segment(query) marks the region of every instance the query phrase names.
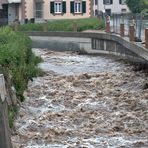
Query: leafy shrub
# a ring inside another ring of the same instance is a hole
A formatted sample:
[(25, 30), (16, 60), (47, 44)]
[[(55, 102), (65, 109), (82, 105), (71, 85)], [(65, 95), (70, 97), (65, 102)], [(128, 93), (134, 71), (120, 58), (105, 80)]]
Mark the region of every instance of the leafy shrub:
[[(5, 77), (11, 76), (11, 81), (14, 86), (16, 90), (17, 98), (21, 101), (25, 100), (23, 95), (24, 91), (27, 87), (28, 81), (31, 80), (32, 80), (32, 78), (41, 74), (41, 70), (37, 67), (37, 65), (41, 60), (41, 59), (37, 57), (32, 53), (31, 46), (31, 39), (25, 35), (21, 33), (17, 33), (13, 31), (12, 30), (12, 29), (8, 27), (5, 27), (0, 29), (0, 73), (3, 73)], [(15, 106), (8, 109), (9, 114), (8, 114), (11, 128), (14, 119), (14, 115), (17, 110)]]

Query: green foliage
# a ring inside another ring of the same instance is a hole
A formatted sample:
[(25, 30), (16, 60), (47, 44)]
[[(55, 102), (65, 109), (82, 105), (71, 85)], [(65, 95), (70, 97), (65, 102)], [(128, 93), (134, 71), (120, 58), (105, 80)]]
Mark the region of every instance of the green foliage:
[(141, 13), (142, 10), (143, 12), (143, 10), (148, 8), (148, 0), (126, 0), (126, 2), (130, 10), (134, 13)]
[(36, 76), (39, 72), (38, 68), (36, 68), (37, 63), (37, 59), (36, 58), (33, 54), (31, 50), (31, 39), (24, 35), (25, 34), (17, 33), (13, 32), (9, 27), (5, 27), (5, 28), (0, 29), (0, 65), (2, 65), (2, 67), (7, 67), (8, 72), (12, 75), (12, 79), (15, 87), (16, 89), (17, 95), (22, 102), (23, 98), (23, 93), (27, 86), (28, 80), (32, 79), (32, 77)]
[(92, 29), (92, 30), (99, 29), (104, 29), (104, 24), (103, 20), (99, 20), (98, 18), (88, 18), (90, 19), (85, 19), (78, 21), (80, 20), (76, 20), (76, 22), (78, 27), (78, 31), (82, 31)]
[[(10, 81), (15, 87), (17, 96), (20, 101), (23, 101), (24, 99), (23, 95), (24, 91), (27, 87), (28, 81), (31, 80), (32, 80), (32, 78), (40, 74), (41, 74), (41, 70), (37, 67), (37, 65), (41, 60), (41, 59), (37, 57), (32, 53), (31, 46), (31, 39), (23, 34), (21, 33), (17, 33), (13, 31), (12, 30), (12, 29), (8, 27), (5, 27), (0, 29), (0, 72), (2, 72), (3, 73), (5, 77), (7, 77), (11, 76), (11, 80)], [(10, 126), (12, 126), (12, 121), (13, 123), (15, 112), (16, 114), (16, 108), (11, 107), (8, 111), (9, 112), (9, 116)]]
[[(76, 22), (78, 27), (78, 31), (83, 31), (89, 29), (104, 29), (104, 21), (102, 20), (97, 19), (99, 18), (86, 18), (86, 19), (64, 20), (57, 20), (48, 22), (48, 31), (72, 31), (73, 29), (73, 22)], [(36, 24), (26, 24), (22, 25), (19, 27), (20, 31), (42, 31), (44, 27), (43, 28), (44, 23), (40, 24), (34, 23)]]
[(9, 106), (8, 108), (8, 112), (9, 126), (11, 128), (13, 128), (13, 124), (18, 110), (18, 107), (16, 106)]

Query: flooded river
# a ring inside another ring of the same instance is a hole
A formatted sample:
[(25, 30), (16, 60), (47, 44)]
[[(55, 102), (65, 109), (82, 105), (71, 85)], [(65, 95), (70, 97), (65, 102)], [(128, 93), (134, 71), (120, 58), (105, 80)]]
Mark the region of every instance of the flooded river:
[(33, 82), (29, 81), (28, 88), (24, 94), (26, 99), (22, 104), (17, 118), (15, 122), (15, 132), (12, 137), (13, 147), (16, 148), (121, 148), (148, 148), (148, 89), (144, 89), (144, 84), (148, 78), (145, 73), (132, 71), (134, 70), (132, 66), (116, 59), (107, 57), (78, 55), (76, 53), (64, 52), (63, 53), (46, 50), (32, 49), (35, 53), (43, 58), (44, 62), (40, 64), (40, 67), (48, 73), (42, 77), (34, 78)]

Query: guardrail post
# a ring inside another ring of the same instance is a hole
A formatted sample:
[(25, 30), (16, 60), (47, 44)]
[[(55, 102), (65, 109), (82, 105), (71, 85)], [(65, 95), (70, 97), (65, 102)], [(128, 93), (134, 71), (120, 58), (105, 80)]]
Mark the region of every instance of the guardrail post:
[(132, 43), (135, 39), (135, 29), (133, 25), (132, 25), (130, 26), (129, 27), (129, 39)]
[(0, 148), (12, 148), (10, 133), (10, 131), (8, 123), (8, 118), (7, 107), (7, 103), (5, 97), (6, 99), (6, 91), (4, 77), (1, 73), (0, 75)]
[(123, 38), (124, 36), (124, 24), (120, 24), (120, 34)]
[(145, 46), (148, 50), (148, 28), (146, 28), (145, 31)]

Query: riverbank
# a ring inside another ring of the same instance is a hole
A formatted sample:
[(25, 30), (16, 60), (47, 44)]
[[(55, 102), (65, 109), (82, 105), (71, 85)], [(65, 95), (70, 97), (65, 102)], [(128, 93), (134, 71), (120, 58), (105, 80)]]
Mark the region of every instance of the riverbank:
[(15, 123), (16, 133), (12, 136), (12, 140), (14, 147), (26, 147), (24, 148), (37, 147), (44, 148), (49, 147), (70, 148), (81, 147), (91, 148), (104, 147), (134, 147), (148, 147), (148, 126), (148, 118), (147, 120), (148, 112), (148, 96), (147, 89), (144, 89), (144, 83), (147, 79), (147, 75), (140, 71), (133, 71), (133, 66), (128, 64), (124, 64), (120, 61), (103, 57), (82, 56), (69, 52), (54, 52), (47, 50), (39, 50), (35, 49), (35, 52), (43, 58), (44, 62), (39, 65), (48, 74), (43, 77), (34, 78), (33, 82), (29, 82), (27, 90), (25, 94), (25, 100), (22, 104), (18, 117)]
[[(11, 129), (13, 126), (13, 120), (15, 119), (15, 115), (17, 112), (17, 102), (25, 100), (23, 95), (24, 91), (27, 87), (28, 81), (34, 77), (40, 74), (40, 69), (36, 67), (38, 63), (41, 62), (41, 59), (37, 57), (32, 53), (31, 48), (31, 39), (25, 35), (21, 33), (17, 33), (13, 31), (12, 30), (11, 28), (7, 27), (2, 27), (4, 28), (0, 28), (0, 73), (4, 74), (6, 83), (7, 90), (7, 100), (9, 107), (9, 122)], [(16, 95), (18, 100), (17, 101), (15, 96)], [(10, 98), (8, 98), (9, 95)]]

